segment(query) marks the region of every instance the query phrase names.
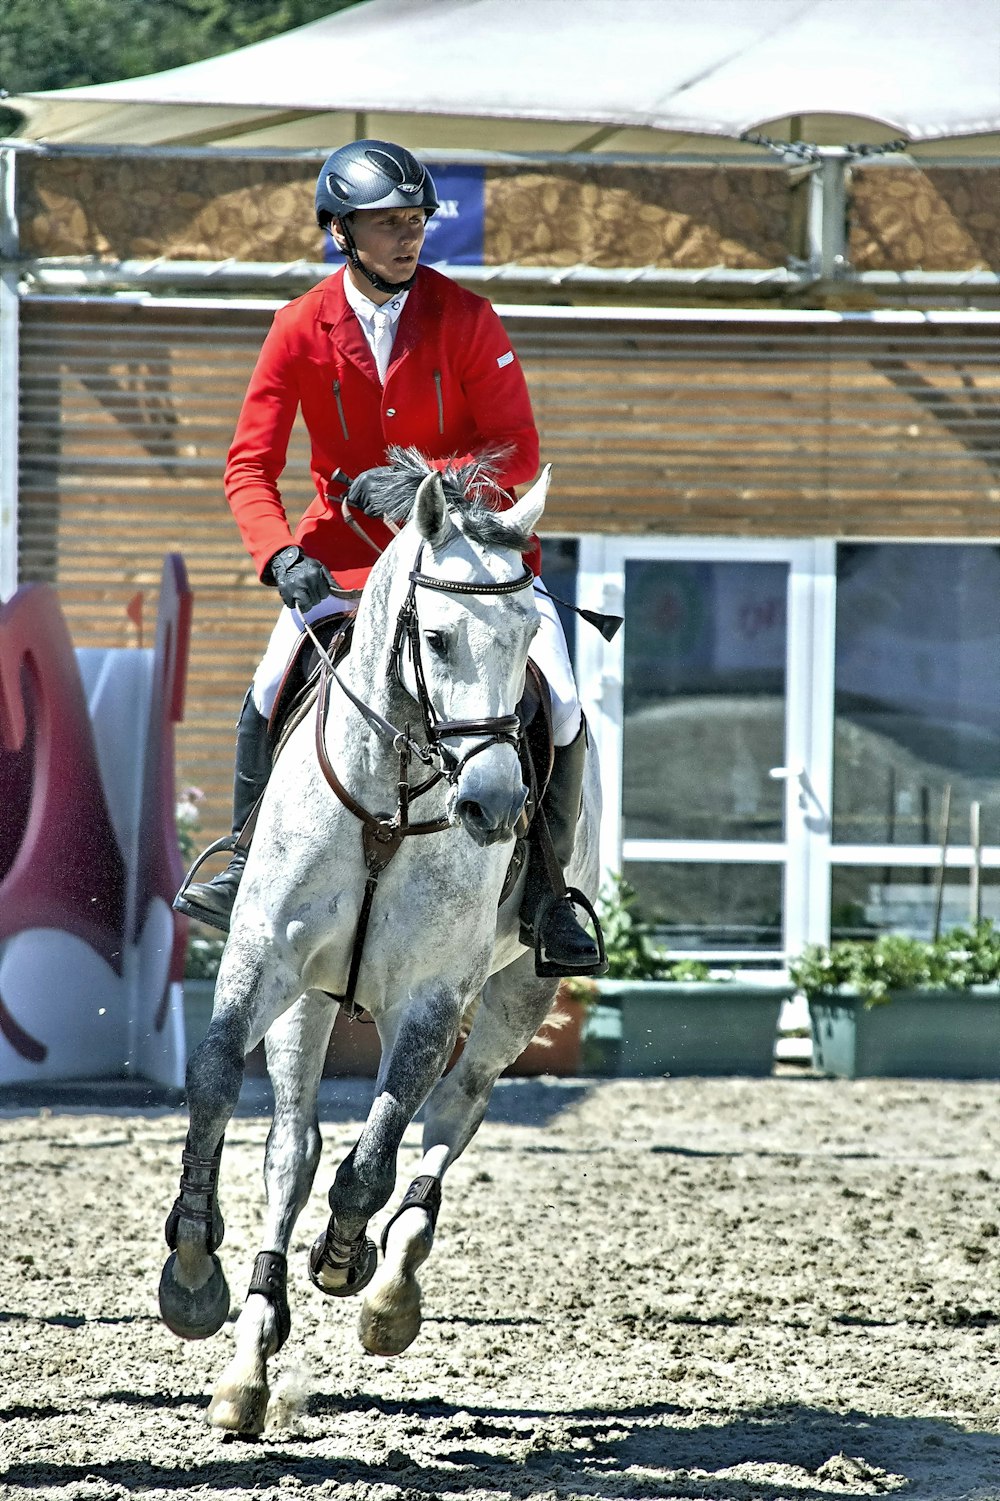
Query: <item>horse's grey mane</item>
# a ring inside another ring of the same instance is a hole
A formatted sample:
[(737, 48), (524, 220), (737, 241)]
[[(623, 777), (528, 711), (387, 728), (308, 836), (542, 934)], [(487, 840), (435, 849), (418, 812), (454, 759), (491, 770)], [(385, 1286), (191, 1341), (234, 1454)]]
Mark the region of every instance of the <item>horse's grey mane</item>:
[[(440, 472), (445, 499), (461, 531), (472, 540), (488, 547), (504, 548), (524, 553), (531, 547), (530, 535), (504, 522), (503, 515), (482, 498), (482, 489), (499, 491), (495, 476), (506, 452), (494, 449), (471, 463), (454, 469), (448, 468)], [(376, 496), (368, 504), (368, 510), (398, 524), (405, 522), (411, 513), (419, 485), (434, 468), (417, 449), (394, 447), (388, 451), (390, 466)]]

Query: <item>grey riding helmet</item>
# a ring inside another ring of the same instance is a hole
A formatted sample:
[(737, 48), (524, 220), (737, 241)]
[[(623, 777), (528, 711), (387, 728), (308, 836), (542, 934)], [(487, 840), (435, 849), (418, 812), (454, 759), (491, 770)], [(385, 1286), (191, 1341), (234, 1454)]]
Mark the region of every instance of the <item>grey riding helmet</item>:
[(407, 149), (386, 141), (365, 139), (338, 148), (328, 157), (319, 174), (315, 197), (316, 216), (319, 227), (326, 230), (335, 219), (339, 222), (347, 244), (351, 262), (380, 290), (394, 292), (409, 286), (413, 278), (401, 284), (390, 284), (367, 269), (360, 261), (349, 220), (354, 211), (379, 208), (418, 207), (429, 217), (439, 207), (434, 182), (429, 172)]

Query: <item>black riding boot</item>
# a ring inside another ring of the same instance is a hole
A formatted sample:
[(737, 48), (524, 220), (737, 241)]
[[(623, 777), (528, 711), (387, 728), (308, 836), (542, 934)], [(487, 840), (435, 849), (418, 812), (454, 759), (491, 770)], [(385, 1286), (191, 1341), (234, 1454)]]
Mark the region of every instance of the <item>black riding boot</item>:
[[(528, 836), (529, 850), (526, 882), (520, 910), (520, 942), (534, 948), (539, 962), (539, 973), (570, 976), (603, 972), (601, 952), (593, 937), (581, 926), (562, 875), (571, 858), (580, 811), (587, 746), (586, 728), (582, 725), (577, 737), (566, 747), (555, 747), (552, 771), (541, 806), (551, 843), (551, 853), (545, 850), (536, 822)], [(542, 922), (540, 935), (535, 932), (538, 919)]]
[[(248, 691), (237, 726), (233, 812), (233, 834), (240, 833), (267, 784), (271, 768), (271, 758), (267, 735), (268, 720), (258, 712)], [(209, 881), (193, 883), (180, 891), (174, 901), (174, 908), (199, 921), (228, 933), (232, 909), (246, 862), (246, 850), (235, 850), (232, 855), (228, 867)]]

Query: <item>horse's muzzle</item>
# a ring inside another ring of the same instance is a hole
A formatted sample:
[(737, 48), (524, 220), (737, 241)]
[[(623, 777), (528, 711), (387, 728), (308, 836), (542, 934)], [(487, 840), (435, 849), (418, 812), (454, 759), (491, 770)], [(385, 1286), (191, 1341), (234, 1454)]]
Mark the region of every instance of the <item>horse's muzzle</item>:
[(484, 847), (510, 839), (525, 804), (527, 792), (518, 774), (516, 781), (489, 776), (484, 769), (472, 762), (466, 767), (460, 780), (453, 812), (477, 845)]

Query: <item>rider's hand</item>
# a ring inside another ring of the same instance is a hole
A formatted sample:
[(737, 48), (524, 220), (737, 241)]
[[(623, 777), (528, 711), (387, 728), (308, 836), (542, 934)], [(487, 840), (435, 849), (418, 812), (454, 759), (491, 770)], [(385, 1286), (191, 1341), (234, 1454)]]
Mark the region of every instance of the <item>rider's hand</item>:
[(363, 472), (351, 482), (346, 495), (348, 505), (364, 514), (378, 516), (382, 514), (383, 506), (375, 501), (387, 478), (394, 473), (390, 466), (371, 468)]
[(307, 555), (298, 546), (290, 546), (281, 550), (270, 560), (269, 568), (283, 603), (289, 608), (297, 607), (304, 613), (332, 594), (332, 580), (328, 571), (322, 563)]

